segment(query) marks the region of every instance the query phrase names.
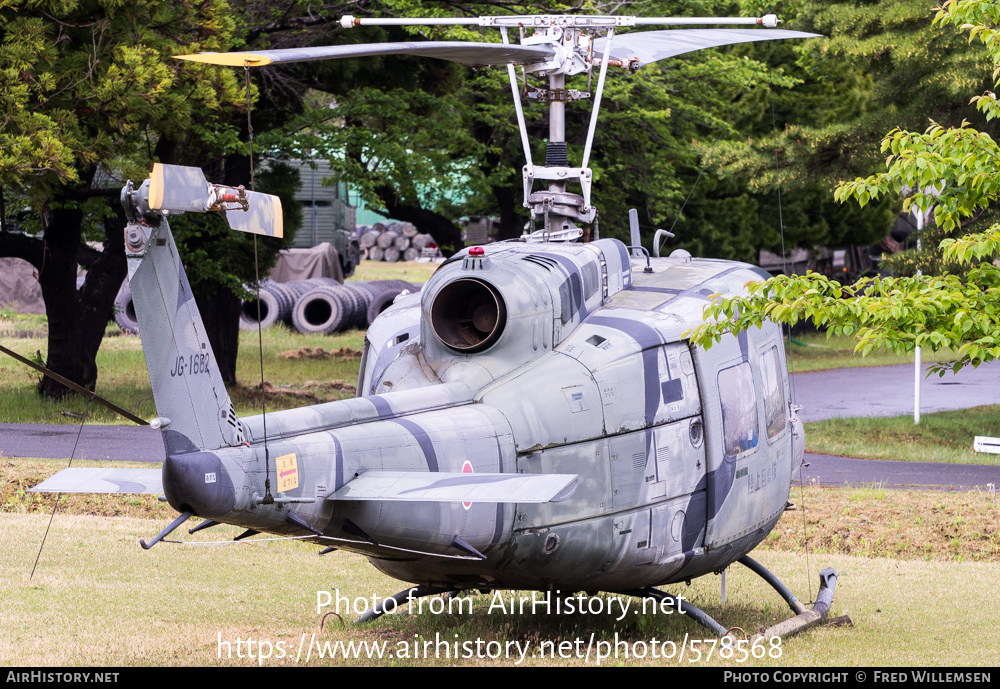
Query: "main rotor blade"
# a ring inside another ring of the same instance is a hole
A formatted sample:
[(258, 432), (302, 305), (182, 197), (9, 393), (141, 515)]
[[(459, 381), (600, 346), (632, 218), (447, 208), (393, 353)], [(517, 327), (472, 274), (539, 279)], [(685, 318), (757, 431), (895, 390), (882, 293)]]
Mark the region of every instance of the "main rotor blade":
[(227, 53), (204, 53), (174, 56), (179, 59), (228, 66), (261, 66), (274, 63), (300, 62), (355, 57), (368, 57), (382, 55), (417, 55), (449, 60), (472, 66), (518, 64), (528, 64), (548, 61), (555, 53), (549, 45), (526, 46), (454, 41), (419, 42), (379, 43), (269, 50)]
[[(707, 48), (749, 42), (802, 38), (820, 37), (822, 35), (797, 31), (770, 29), (676, 29), (622, 34), (614, 37), (610, 53), (610, 60), (623, 62), (627, 66), (641, 67), (656, 61)], [(594, 41), (594, 55), (603, 55), (607, 39), (601, 38)]]

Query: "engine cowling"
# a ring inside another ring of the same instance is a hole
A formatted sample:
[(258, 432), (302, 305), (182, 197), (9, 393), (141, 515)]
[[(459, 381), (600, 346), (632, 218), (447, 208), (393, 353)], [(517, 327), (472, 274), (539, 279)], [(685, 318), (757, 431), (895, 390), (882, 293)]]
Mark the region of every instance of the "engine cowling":
[(427, 362), (443, 382), (452, 379), (445, 372), (460, 364), (467, 381), (471, 368), (494, 379), (549, 351), (571, 333), (591, 311), (606, 303), (611, 295), (631, 285), (630, 261), (624, 245), (615, 239), (582, 244), (498, 243), (457, 256), (440, 268), (421, 292), (421, 341)]

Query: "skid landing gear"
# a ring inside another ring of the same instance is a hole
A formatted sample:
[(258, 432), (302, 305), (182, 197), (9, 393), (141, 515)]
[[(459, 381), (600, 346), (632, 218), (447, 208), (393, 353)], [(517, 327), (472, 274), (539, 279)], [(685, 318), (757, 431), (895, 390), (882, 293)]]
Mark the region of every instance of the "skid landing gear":
[[(738, 561), (766, 581), (787, 603), (795, 616), (765, 630), (751, 639), (751, 643), (776, 636), (783, 638), (802, 631), (823, 620), (832, 606), (837, 577), (835, 569), (827, 568), (820, 572), (820, 587), (816, 601), (811, 609), (806, 608), (775, 575), (749, 556), (743, 556)], [(709, 615), (686, 600), (679, 599), (666, 592), (651, 587), (642, 589), (633, 589), (614, 592), (640, 598), (651, 598), (659, 604), (665, 604), (690, 618), (722, 639), (729, 631)], [(459, 591), (441, 587), (417, 586), (402, 591), (378, 603), (358, 619), (356, 623), (368, 622), (395, 611), (398, 606), (404, 603), (412, 604), (415, 599), (451, 592), (455, 596)]]
[(682, 601), (667, 593), (651, 587), (643, 589), (633, 589), (620, 592), (625, 595), (641, 598), (650, 598), (660, 603), (665, 602), (670, 607), (687, 616), (711, 631), (717, 636), (722, 637), (726, 634), (727, 630), (710, 616), (686, 600)]
[[(776, 636), (783, 638), (802, 631), (816, 624), (825, 618), (832, 604), (837, 577), (834, 568), (826, 568), (820, 572), (820, 589), (812, 609), (806, 608), (787, 588), (776, 576), (755, 560), (746, 555), (737, 560), (763, 579), (783, 597), (795, 616), (765, 630), (751, 639), (751, 642)], [(670, 606), (697, 622), (720, 638), (726, 636), (727, 630), (710, 616), (687, 601), (681, 602), (669, 594), (653, 588), (627, 590), (619, 593), (642, 598), (652, 598), (658, 602), (665, 601)]]
[(752, 643), (761, 638), (768, 639), (775, 636), (783, 638), (800, 632), (816, 624), (824, 619), (831, 608), (838, 574), (833, 568), (826, 568), (820, 571), (820, 587), (812, 609), (807, 609), (782, 583), (774, 574), (745, 554), (739, 561), (767, 581), (785, 600), (796, 616), (771, 627), (752, 638)]
[(402, 591), (376, 604), (356, 621), (356, 623), (367, 622), (378, 618), (385, 614), (394, 612), (399, 605), (405, 602), (410, 603), (419, 598), (441, 594), (453, 590), (448, 588), (421, 586), (417, 586)]

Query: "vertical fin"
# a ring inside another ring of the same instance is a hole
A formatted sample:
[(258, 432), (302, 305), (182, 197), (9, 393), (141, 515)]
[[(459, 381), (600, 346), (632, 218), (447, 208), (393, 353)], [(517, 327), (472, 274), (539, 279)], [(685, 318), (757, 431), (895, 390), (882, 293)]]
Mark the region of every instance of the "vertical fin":
[(168, 454), (214, 449), (241, 444), (245, 435), (223, 383), (203, 322), (197, 307), (166, 218), (152, 213), (143, 219), (137, 217), (125, 228), (129, 281), (158, 416), (169, 420), (164, 427), (163, 439)]

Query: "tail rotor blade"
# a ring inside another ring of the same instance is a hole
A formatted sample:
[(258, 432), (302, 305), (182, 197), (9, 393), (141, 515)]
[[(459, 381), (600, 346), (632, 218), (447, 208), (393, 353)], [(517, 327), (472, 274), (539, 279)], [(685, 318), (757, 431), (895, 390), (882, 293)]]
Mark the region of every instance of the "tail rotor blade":
[(208, 208), (209, 202), (210, 185), (201, 168), (155, 163), (151, 174), (148, 206), (153, 210), (203, 212)]
[(276, 196), (250, 191), (245, 192), (248, 205), (247, 210), (227, 210), (223, 212), (229, 226), (235, 230), (279, 238), (283, 236), (283, 219), (280, 199)]
[(148, 197), (149, 209), (173, 212), (201, 212), (218, 211), (225, 218), (231, 229), (273, 237), (283, 237), (283, 219), (280, 199), (276, 196), (246, 190), (242, 187), (231, 187), (209, 183), (201, 168), (155, 163), (151, 174)]

